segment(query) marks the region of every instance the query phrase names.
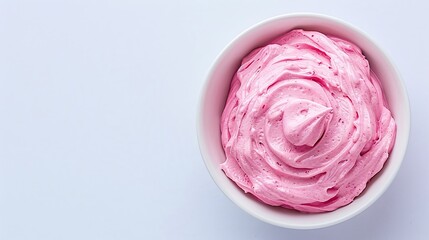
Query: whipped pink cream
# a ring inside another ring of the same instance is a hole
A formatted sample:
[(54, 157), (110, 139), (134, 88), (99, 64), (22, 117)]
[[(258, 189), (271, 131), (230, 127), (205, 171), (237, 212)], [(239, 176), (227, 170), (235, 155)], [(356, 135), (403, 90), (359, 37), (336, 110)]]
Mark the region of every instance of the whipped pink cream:
[(262, 201), (270, 205), (294, 209), (305, 212), (320, 212), (331, 211), (348, 204), (364, 190), (369, 180), (382, 169), (394, 144), (396, 132), (396, 125), (384, 97), (378, 78), (370, 69), (369, 63), (358, 47), (350, 42), (313, 31), (293, 30), (275, 39), (265, 46), (254, 50), (242, 60), (242, 64), (232, 80), (229, 94), (221, 120), (222, 142), (226, 156), (226, 161), (220, 165), (226, 175), (246, 192), (252, 194)]

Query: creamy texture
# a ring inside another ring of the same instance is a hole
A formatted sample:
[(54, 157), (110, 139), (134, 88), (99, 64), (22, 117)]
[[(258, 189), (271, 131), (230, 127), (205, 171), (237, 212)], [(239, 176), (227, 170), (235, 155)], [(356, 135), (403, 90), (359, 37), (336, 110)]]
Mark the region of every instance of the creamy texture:
[(395, 142), (396, 126), (386, 103), (378, 78), (371, 70), (368, 62), (358, 47), (350, 42), (313, 31), (293, 30), (275, 39), (265, 46), (254, 50), (242, 60), (242, 64), (233, 78), (221, 121), (222, 143), (226, 156), (226, 161), (220, 165), (226, 175), (246, 192), (252, 194), (265, 203), (306, 212), (322, 212), (334, 210), (349, 203), (364, 190), (368, 181), (381, 170)]

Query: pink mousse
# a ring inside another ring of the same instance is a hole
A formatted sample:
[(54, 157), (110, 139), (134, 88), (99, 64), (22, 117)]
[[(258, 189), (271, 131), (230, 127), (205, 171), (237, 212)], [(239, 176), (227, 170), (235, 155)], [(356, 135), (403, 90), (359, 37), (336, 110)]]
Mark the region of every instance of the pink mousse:
[(247, 193), (252, 194), (266, 204), (299, 210), (305, 212), (320, 212), (331, 211), (348, 204), (364, 190), (368, 181), (381, 170), (389, 155), (395, 140), (396, 125), (384, 97), (378, 78), (370, 69), (369, 63), (358, 47), (350, 42), (313, 31), (293, 30), (275, 39), (265, 46), (254, 50), (244, 58), (240, 67), (232, 80), (229, 94), (221, 121), (222, 143), (226, 156), (226, 161), (220, 165), (226, 175)]

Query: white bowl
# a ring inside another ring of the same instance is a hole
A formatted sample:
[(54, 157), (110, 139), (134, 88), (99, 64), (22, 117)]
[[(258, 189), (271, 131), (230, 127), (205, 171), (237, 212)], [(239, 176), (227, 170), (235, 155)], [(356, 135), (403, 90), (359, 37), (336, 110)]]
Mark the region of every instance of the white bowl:
[[(308, 13), (296, 13), (283, 15), (266, 20), (249, 28), (233, 40), (221, 53), (217, 58), (210, 70), (203, 88), (198, 113), (197, 128), (200, 150), (208, 170), (217, 185), (235, 204), (253, 216), (261, 220), (281, 227), (301, 229), (321, 228), (342, 222), (356, 215), (366, 209), (380, 197), (391, 183), (399, 169), (405, 154), (409, 135), (410, 123), (410, 111), (407, 93), (397, 70), (382, 50), (363, 32), (342, 20), (318, 14)], [(302, 28), (306, 30), (315, 30), (330, 35), (336, 36), (352, 42), (359, 46), (369, 61), (371, 68), (379, 77), (392, 113), (397, 125), (397, 133), (395, 145), (382, 171), (373, 178), (367, 186), (366, 190), (350, 204), (331, 212), (313, 214), (303, 213), (278, 207), (269, 206), (257, 200), (249, 194), (245, 194), (241, 189), (224, 174), (220, 167), (221, 163), (225, 161), (225, 156), (221, 143), (220, 120), (230, 86), (231, 79), (241, 63), (242, 58), (252, 50), (279, 35), (295, 28)]]

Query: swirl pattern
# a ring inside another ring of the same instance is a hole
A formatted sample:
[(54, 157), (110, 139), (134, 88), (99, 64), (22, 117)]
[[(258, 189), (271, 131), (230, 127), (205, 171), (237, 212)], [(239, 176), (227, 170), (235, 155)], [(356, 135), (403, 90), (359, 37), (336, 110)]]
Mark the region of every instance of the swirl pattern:
[(331, 211), (348, 204), (364, 190), (368, 181), (381, 170), (388, 157), (395, 140), (396, 125), (383, 94), (378, 78), (370, 69), (368, 61), (357, 46), (347, 41), (317, 32), (295, 29), (275, 39), (265, 46), (254, 50), (242, 60), (242, 64), (232, 80), (229, 95), (221, 118), (222, 143), (226, 156), (226, 161), (220, 165), (226, 175), (241, 188), (269, 205), (280, 206), (306, 212), (320, 212)]

